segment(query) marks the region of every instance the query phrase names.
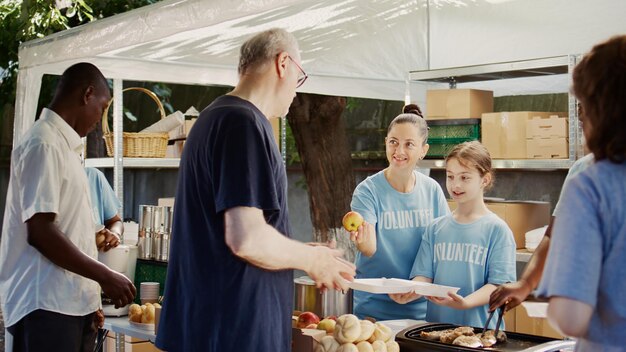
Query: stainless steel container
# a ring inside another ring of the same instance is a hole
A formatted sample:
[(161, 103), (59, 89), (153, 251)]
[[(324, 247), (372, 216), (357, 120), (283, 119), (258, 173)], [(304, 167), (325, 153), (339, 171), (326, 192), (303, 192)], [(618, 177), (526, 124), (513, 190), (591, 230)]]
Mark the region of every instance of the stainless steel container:
[(153, 251), (155, 254), (154, 259), (161, 261), (168, 261), (169, 257), (169, 247), (170, 243), (171, 229), (173, 217), (173, 207), (169, 206), (161, 206), (159, 211), (160, 219), (160, 225), (157, 229), (157, 233), (154, 239), (155, 243), (155, 248), (158, 247), (158, 250)]
[(153, 225), (151, 233), (152, 242), (152, 246), (151, 259), (158, 259), (161, 251), (161, 241), (163, 224), (162, 213), (162, 206), (153, 206)]
[(153, 251), (152, 250), (152, 243), (153, 245), (152, 235), (154, 224), (154, 206), (150, 205), (140, 205), (139, 208), (138, 244), (137, 242), (138, 249), (138, 258), (143, 259), (151, 259)]
[(301, 311), (309, 311), (315, 313), (321, 318), (332, 315), (339, 316), (343, 314), (353, 313), (353, 295), (350, 289), (346, 293), (339, 291), (329, 289), (324, 292), (317, 288), (314, 281), (307, 276), (294, 279), (294, 310)]

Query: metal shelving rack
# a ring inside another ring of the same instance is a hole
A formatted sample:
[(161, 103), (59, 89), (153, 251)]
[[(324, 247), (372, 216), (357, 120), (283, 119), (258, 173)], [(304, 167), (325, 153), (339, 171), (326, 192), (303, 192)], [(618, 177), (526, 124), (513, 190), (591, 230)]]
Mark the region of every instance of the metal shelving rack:
[[(102, 158), (87, 158), (83, 160), (86, 167), (105, 168), (113, 168), (113, 188), (119, 200), (123, 205), (123, 187), (124, 183), (123, 178), (123, 172), (124, 168), (151, 168), (155, 169), (166, 168), (178, 168), (180, 163), (180, 158), (124, 158), (122, 153), (123, 147), (123, 112), (122, 108), (123, 104), (123, 97), (122, 93), (123, 87), (123, 80), (119, 79), (113, 79), (113, 98), (114, 96), (113, 110), (114, 156)], [(284, 147), (286, 144), (286, 119), (282, 117), (281, 143), (282, 147), (281, 152), (285, 161), (286, 151)], [(119, 209), (120, 213), (123, 218), (123, 209)]]
[[(570, 78), (579, 55), (566, 55), (561, 56), (527, 60), (449, 68), (418, 71), (411, 71), (408, 78), (413, 81), (436, 83), (447, 83), (451, 89), (456, 88), (456, 83), (466, 83), (532, 77), (568, 74)], [(582, 135), (582, 129), (578, 122), (577, 102), (574, 96), (568, 92), (569, 152), (569, 159), (531, 159), (509, 160), (493, 160), (493, 167), (500, 169), (567, 169), (574, 163), (577, 158), (583, 156), (582, 146), (580, 142)], [(444, 168), (443, 160), (424, 159), (420, 163), (420, 167), (429, 168)]]

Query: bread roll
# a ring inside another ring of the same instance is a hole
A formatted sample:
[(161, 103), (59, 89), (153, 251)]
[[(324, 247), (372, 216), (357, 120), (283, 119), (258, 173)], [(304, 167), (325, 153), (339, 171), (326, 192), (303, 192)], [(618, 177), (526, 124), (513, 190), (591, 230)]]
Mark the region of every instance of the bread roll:
[(362, 341), (366, 341), (371, 337), (374, 332), (375, 328), (375, 324), (370, 321), (366, 320), (361, 320), (360, 322), (361, 328), (361, 332), (359, 336), (354, 342), (354, 343), (358, 343)]
[(372, 345), (367, 341), (362, 341), (358, 343), (357, 344), (356, 346), (359, 352), (372, 352), (374, 351)]
[(389, 327), (379, 322), (375, 322), (375, 328), (374, 332), (370, 338), (367, 340), (372, 343), (375, 341), (379, 340), (385, 342), (392, 338), (393, 333)]
[(387, 348), (385, 342), (384, 342), (380, 340), (377, 340), (372, 343), (372, 347), (374, 352), (387, 352)]
[(142, 317), (141, 319), (141, 323), (150, 324), (154, 324), (155, 322), (155, 309), (153, 305), (149, 303), (148, 303), (144, 306), (146, 307), (143, 311)]
[(356, 346), (352, 343), (344, 343), (346, 344), (342, 344), (337, 350), (337, 352), (359, 352)]
[(315, 350), (315, 352), (336, 352), (340, 345), (339, 344), (335, 339), (333, 336), (324, 336), (320, 341), (317, 346)]
[(400, 348), (398, 343), (397, 342), (393, 340), (390, 340), (386, 342), (386, 344), (387, 352), (400, 352)]
[(341, 344), (352, 343), (360, 336), (361, 332), (361, 325), (359, 319), (355, 315), (351, 314), (344, 314), (339, 317), (335, 326), (334, 335), (335, 339)]
[(140, 323), (141, 323), (142, 317), (142, 308), (137, 304), (131, 304), (129, 307), (129, 321)]

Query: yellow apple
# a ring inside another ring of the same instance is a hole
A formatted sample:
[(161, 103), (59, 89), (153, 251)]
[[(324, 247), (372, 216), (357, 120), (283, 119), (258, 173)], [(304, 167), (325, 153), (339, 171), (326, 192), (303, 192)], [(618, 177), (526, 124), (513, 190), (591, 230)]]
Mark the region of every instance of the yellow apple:
[(333, 333), (335, 328), (336, 322), (337, 321), (327, 318), (321, 320), (317, 326), (317, 329), (321, 330), (325, 330), (328, 333)]
[(349, 212), (345, 214), (342, 220), (342, 223), (344, 227), (347, 231), (352, 232), (357, 231), (358, 227), (361, 226), (364, 220), (362, 216), (357, 212), (353, 211), (349, 211)]

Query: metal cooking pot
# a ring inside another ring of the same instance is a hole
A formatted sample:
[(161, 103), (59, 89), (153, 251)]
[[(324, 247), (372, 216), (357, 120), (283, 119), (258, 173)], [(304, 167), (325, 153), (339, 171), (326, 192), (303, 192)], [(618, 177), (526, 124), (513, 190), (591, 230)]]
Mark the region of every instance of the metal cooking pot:
[(340, 291), (329, 289), (324, 292), (317, 288), (314, 281), (307, 276), (294, 279), (294, 284), (295, 288), (294, 293), (294, 310), (303, 312), (308, 311), (315, 313), (321, 318), (332, 315), (339, 316), (343, 314), (353, 313), (353, 295), (351, 289), (344, 293)]

